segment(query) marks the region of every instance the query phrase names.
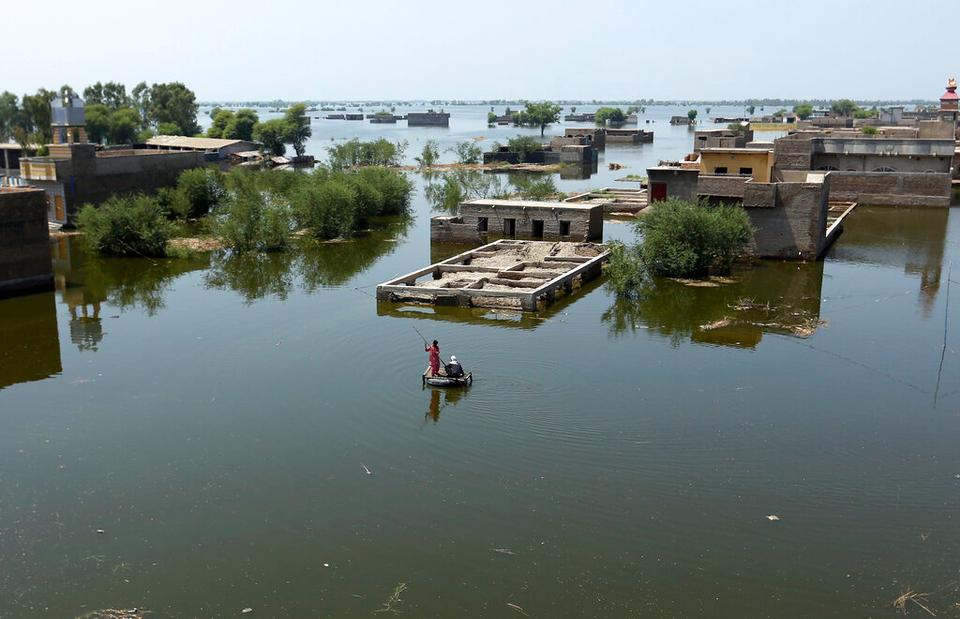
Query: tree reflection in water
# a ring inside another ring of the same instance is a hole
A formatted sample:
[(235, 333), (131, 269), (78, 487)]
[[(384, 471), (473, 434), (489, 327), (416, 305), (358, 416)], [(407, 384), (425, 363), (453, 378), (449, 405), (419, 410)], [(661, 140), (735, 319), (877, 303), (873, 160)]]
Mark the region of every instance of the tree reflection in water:
[(320, 242), (310, 238), (300, 238), (288, 251), (271, 253), (255, 252), (237, 254), (228, 251), (216, 252), (211, 256), (210, 268), (205, 277), (206, 285), (211, 288), (236, 291), (249, 303), (268, 296), (286, 299), (298, 281), (304, 291), (313, 292), (321, 288), (341, 286), (394, 250), (398, 240), (407, 234), (410, 222), (408, 218), (383, 221), (380, 226), (348, 241), (336, 242)]
[(754, 266), (740, 269), (729, 278), (717, 278), (707, 281), (692, 281), (657, 279), (646, 285), (634, 299), (617, 299), (602, 317), (613, 337), (642, 330), (649, 330), (669, 338), (674, 347), (688, 339), (698, 343), (752, 348), (759, 344), (764, 333), (776, 333), (802, 337), (810, 336), (819, 327), (823, 263), (784, 263), (764, 262)]

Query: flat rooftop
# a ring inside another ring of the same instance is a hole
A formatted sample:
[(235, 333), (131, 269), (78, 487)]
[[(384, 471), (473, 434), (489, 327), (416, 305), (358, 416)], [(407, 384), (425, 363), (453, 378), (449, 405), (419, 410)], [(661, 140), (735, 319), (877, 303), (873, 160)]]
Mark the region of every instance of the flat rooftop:
[(515, 208), (554, 209), (581, 210), (590, 210), (594, 205), (552, 201), (513, 200), (503, 199), (475, 199), (463, 202), (462, 206), (506, 207)]

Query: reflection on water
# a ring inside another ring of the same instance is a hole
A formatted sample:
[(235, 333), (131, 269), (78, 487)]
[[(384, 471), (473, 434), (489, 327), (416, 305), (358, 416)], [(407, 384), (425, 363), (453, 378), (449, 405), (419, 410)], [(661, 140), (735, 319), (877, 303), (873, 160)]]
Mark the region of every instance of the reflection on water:
[(97, 328), (91, 325), (79, 326), (81, 322), (99, 322), (100, 304), (105, 302), (122, 311), (137, 308), (143, 309), (148, 315), (153, 315), (164, 307), (164, 294), (171, 288), (173, 280), (186, 273), (206, 268), (209, 264), (209, 257), (201, 254), (187, 259), (156, 259), (103, 257), (86, 251), (81, 238), (63, 238), (53, 244), (52, 249), (56, 288), (78, 324), (77, 331), (85, 338), (88, 332), (94, 340)]
[(394, 219), (350, 241), (321, 243), (311, 239), (300, 239), (291, 250), (283, 252), (234, 254), (230, 252), (214, 252), (209, 270), (204, 277), (209, 288), (232, 290), (240, 293), (248, 303), (269, 296), (285, 300), (297, 282), (307, 293), (323, 288), (340, 286), (371, 266), (380, 258), (393, 252), (399, 240), (406, 236), (411, 221), (405, 219)]
[(387, 301), (376, 301), (377, 316), (385, 316), (423, 320), (434, 320), (455, 323), (468, 323), (527, 330), (534, 330), (551, 318), (563, 314), (574, 303), (602, 285), (602, 279), (598, 278), (585, 283), (578, 289), (569, 294), (559, 293), (554, 302), (545, 308), (536, 312), (523, 312), (511, 309), (464, 307), (408, 303), (398, 303)]
[(737, 270), (731, 277), (715, 282), (688, 282), (666, 279), (656, 279), (635, 299), (617, 299), (601, 318), (608, 325), (610, 334), (614, 337), (647, 329), (669, 338), (675, 347), (685, 340), (706, 344), (752, 348), (759, 344), (764, 333), (775, 333), (803, 337), (811, 335), (819, 325), (824, 262), (804, 263), (779, 263), (770, 261)]
[(858, 207), (846, 221), (841, 239), (830, 251), (827, 259), (881, 265), (902, 268), (905, 273), (919, 276), (918, 302), (925, 316), (929, 316), (940, 288), (950, 209), (931, 209), (875, 207)]
[[(451, 388), (445, 389), (427, 386), (423, 389), (429, 392), (429, 403), (427, 412), (425, 414), (425, 420), (439, 421), (441, 411), (448, 406), (456, 406), (458, 402), (462, 399), (470, 388)], [(441, 405), (441, 394), (443, 402)]]
[(59, 374), (62, 370), (55, 300), (53, 293), (45, 293), (4, 300), (0, 305), (0, 389), (14, 384), (40, 380)]

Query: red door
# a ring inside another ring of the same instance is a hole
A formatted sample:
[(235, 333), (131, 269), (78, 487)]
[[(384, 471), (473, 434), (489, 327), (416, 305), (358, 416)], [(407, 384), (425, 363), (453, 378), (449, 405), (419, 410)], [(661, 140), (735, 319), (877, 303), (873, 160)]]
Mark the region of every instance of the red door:
[(667, 196), (667, 186), (665, 182), (650, 182), (650, 201), (653, 202), (666, 200)]

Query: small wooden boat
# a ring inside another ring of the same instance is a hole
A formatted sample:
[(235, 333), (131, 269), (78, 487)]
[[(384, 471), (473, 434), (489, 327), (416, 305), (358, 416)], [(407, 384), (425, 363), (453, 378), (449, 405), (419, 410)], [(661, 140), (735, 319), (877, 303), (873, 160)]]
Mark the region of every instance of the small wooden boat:
[(463, 387), (472, 385), (472, 373), (469, 372), (460, 377), (451, 377), (442, 375), (434, 376), (427, 376), (425, 372), (422, 376), (422, 385), (425, 386), (427, 385), (441, 387)]

